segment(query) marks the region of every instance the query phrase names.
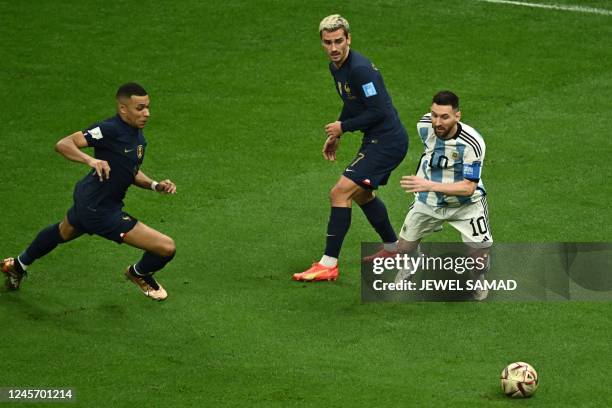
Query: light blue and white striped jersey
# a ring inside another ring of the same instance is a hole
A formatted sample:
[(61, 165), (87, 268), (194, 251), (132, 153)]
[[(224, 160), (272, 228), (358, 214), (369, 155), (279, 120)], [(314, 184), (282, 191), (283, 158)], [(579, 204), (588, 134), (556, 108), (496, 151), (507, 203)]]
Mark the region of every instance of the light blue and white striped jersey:
[(427, 113), (417, 124), (417, 131), (424, 145), (425, 149), (420, 160), (416, 175), (435, 182), (450, 183), (459, 182), (465, 179), (478, 180), (478, 186), (472, 196), (453, 196), (435, 192), (424, 192), (416, 193), (416, 199), (431, 206), (442, 207), (455, 207), (465, 204), (478, 201), (486, 194), (482, 180), (481, 175), (485, 154), (485, 144), (481, 135), (469, 125), (459, 122), (457, 132), (452, 138), (445, 140), (437, 137), (432, 126), (431, 113)]

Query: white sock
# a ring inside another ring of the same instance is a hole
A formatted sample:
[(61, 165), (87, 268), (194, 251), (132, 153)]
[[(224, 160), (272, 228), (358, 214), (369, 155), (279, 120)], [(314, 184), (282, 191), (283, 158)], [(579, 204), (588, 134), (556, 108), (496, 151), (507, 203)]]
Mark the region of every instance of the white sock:
[(319, 263), (327, 267), (333, 267), (337, 266), (338, 260), (337, 258), (332, 257), (325, 255), (324, 254), (319, 262)]
[(23, 264), (20, 259), (18, 255), (17, 260), (24, 271), (28, 270), (27, 269), (27, 265)]
[(397, 252), (397, 246), (398, 242), (396, 240), (395, 242), (389, 243), (385, 243), (383, 244), (383, 248), (385, 251), (392, 252)]

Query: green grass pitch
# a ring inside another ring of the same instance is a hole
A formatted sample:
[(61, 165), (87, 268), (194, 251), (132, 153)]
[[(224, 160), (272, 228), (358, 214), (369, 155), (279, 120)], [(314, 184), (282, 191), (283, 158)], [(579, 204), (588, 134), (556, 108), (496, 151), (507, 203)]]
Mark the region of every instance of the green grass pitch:
[[(352, 23), (353, 47), (377, 64), (411, 137), (409, 156), (381, 191), (395, 225), (400, 226), (411, 200), (399, 187), (399, 176), (412, 173), (423, 148), (413, 127), (436, 91), (447, 87), (461, 95), (464, 121), (482, 132), (488, 146), (483, 178), (488, 190), (492, 229), (498, 242), (611, 241), (610, 120), (612, 85), (612, 16), (491, 4), (475, 1), (233, 1), (131, 2), (34, 0), (27, 2), (0, 1), (0, 87), (3, 101), (0, 116), (1, 256), (16, 256), (43, 226), (59, 221), (71, 204), (72, 186), (86, 171), (85, 167), (62, 159), (52, 149), (58, 139), (114, 113), (113, 94), (120, 83), (139, 80), (151, 94), (152, 116), (146, 131), (149, 146), (143, 171), (156, 178), (169, 177), (177, 183), (179, 194), (167, 198), (134, 188), (127, 194), (126, 211), (177, 240), (177, 258), (157, 276), (171, 295), (166, 303), (152, 303), (121, 278), (124, 267), (139, 258), (141, 252), (88, 235), (61, 247), (33, 265), (20, 293), (0, 292), (0, 387), (74, 387), (78, 400), (69, 407), (399, 407), (612, 406), (610, 382), (611, 303), (463, 303), (361, 304), (359, 296), (359, 245), (377, 238), (358, 209), (343, 249), (339, 282), (306, 285), (290, 281), (291, 274), (303, 269), (322, 254), (328, 211), (327, 192), (358, 148), (360, 134), (343, 136), (338, 163), (328, 164), (322, 157), (323, 125), (335, 119), (341, 108), (317, 34), (320, 18), (339, 11)], [(541, 385), (534, 399), (513, 402), (499, 392), (498, 376), (506, 363), (525, 360), (539, 370)], [(560, 3), (612, 9), (609, 1), (554, 1)], [(430, 240), (453, 241), (460, 239), (450, 227)]]

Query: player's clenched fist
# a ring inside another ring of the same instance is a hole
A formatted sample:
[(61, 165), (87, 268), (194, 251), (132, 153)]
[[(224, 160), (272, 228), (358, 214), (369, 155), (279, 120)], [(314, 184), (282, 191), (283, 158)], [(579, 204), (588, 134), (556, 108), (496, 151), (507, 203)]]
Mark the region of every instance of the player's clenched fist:
[(336, 121), (328, 124), (325, 127), (325, 131), (328, 136), (338, 138), (343, 134), (341, 122), (340, 121)]
[(157, 184), (156, 188), (156, 192), (157, 191), (164, 194), (175, 194), (176, 192), (176, 186), (171, 180), (167, 179), (162, 181), (161, 181)]

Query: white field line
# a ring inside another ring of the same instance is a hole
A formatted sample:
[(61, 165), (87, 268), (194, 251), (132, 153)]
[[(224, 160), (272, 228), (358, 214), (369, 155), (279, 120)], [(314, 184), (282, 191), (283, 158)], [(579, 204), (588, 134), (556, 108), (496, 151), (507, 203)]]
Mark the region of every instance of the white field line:
[(575, 12), (588, 13), (602, 15), (607, 15), (612, 16), (612, 10), (572, 5), (547, 4), (524, 2), (520, 1), (498, 0), (478, 0), (484, 2), (498, 4), (505, 4), (519, 6), (523, 6), (527, 7), (548, 9), (568, 11)]

